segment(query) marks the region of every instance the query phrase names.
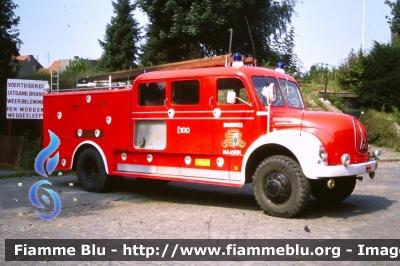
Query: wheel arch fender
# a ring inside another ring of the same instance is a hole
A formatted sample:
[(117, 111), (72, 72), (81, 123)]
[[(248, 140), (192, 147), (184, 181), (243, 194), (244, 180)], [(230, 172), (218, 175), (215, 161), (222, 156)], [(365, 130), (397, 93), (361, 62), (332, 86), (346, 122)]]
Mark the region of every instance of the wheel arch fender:
[(91, 147), (96, 149), (99, 153), (104, 163), (106, 173), (109, 174), (108, 165), (108, 163), (105, 155), (104, 152), (100, 146), (96, 143), (92, 141), (83, 141), (76, 147), (72, 155), (72, 157), (70, 169), (76, 169), (77, 162), (79, 157), (83, 150), (84, 150)]
[[(241, 180), (242, 184), (249, 181), (249, 175), (252, 176), (257, 165), (249, 160), (253, 159), (254, 154), (260, 153), (260, 150), (265, 149), (270, 149), (269, 151), (263, 152), (267, 157), (275, 155), (283, 155), (289, 157), (298, 162), (305, 176), (309, 178), (316, 178), (316, 174), (318, 170), (319, 166), (326, 165), (328, 164), (320, 161), (319, 154), (319, 149), (322, 144), (320, 140), (314, 135), (308, 132), (296, 130), (282, 130), (271, 132), (260, 137), (250, 145), (243, 157), (242, 165)], [(260, 162), (267, 158), (259, 158)]]

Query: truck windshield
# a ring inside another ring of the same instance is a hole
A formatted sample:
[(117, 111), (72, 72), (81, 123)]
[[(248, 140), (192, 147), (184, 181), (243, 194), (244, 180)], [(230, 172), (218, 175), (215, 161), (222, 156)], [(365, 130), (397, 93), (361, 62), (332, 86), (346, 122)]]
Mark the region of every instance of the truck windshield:
[(285, 79), (279, 79), (280, 86), (284, 96), (285, 100), (290, 107), (299, 108), (304, 108), (304, 104), (301, 95), (300, 91), (296, 83), (289, 81)]
[(274, 83), (275, 85), (276, 94), (275, 101), (271, 102), (271, 106), (285, 106), (284, 102), (281, 91), (280, 91), (278, 83), (276, 79), (272, 77), (258, 76), (252, 76), (252, 80), (253, 86), (256, 91), (257, 95), (259, 99), (265, 107), (267, 105), (267, 101), (266, 99), (261, 93), (264, 86), (268, 86), (270, 83)]

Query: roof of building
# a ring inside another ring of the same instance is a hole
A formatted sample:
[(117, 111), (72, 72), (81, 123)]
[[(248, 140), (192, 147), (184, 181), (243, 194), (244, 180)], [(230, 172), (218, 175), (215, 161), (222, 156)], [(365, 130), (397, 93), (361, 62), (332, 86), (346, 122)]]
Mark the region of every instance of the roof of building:
[(29, 55), (19, 55), (21, 56), (16, 56), (15, 59), (17, 60), (24, 61), (29, 59)]

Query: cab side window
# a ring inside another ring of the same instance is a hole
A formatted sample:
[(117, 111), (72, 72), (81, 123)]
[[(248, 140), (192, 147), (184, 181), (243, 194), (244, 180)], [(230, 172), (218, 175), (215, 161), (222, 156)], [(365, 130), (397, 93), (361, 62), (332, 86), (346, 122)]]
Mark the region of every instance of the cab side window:
[(147, 83), (139, 84), (138, 89), (138, 105), (141, 106), (163, 106), (166, 98), (166, 83), (164, 82), (156, 82), (152, 83)]
[[(227, 97), (228, 91), (233, 91), (236, 93), (236, 97), (240, 98), (246, 102), (248, 102), (249, 98), (244, 85), (242, 81), (240, 79), (236, 78), (222, 78), (217, 80), (217, 96), (216, 96), (218, 104), (228, 104), (227, 101)], [(237, 99), (236, 100), (235, 104), (245, 104)]]
[(172, 104), (175, 105), (194, 105), (199, 104), (200, 100), (200, 82), (197, 80), (187, 80), (185, 81), (173, 81), (172, 84), (172, 91), (171, 89), (172, 97)]

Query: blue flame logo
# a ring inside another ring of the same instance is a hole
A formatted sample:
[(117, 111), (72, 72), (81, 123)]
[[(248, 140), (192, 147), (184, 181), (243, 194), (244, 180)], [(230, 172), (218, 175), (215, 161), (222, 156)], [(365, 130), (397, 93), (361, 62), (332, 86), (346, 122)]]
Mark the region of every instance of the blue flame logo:
[[(56, 151), (60, 144), (60, 139), (52, 131), (48, 130), (50, 137), (50, 141), (49, 145), (40, 152), (37, 156), (34, 163), (35, 171), (42, 176), (47, 177), (54, 171), (59, 161), (59, 151), (51, 158), (48, 157)], [(50, 214), (43, 214), (35, 210), (35, 212), (41, 219), (45, 220), (49, 220), (54, 218), (60, 213), (61, 209), (61, 201), (57, 193), (50, 189), (42, 188), (50, 194), (54, 201), (54, 211)], [(49, 181), (45, 180), (41, 180), (33, 184), (29, 191), (29, 198), (32, 204), (36, 207), (41, 209), (45, 208), (40, 202), (37, 196), (37, 193), (41, 185), (44, 184), (52, 185)], [(46, 195), (42, 195), (42, 199), (46, 204), (50, 204), (50, 200)], [(46, 163), (47, 175), (44, 168), (44, 167)]]
[[(50, 194), (54, 201), (54, 211), (50, 214), (43, 214), (37, 211), (34, 212), (40, 217), (40, 218), (44, 220), (48, 220), (52, 219), (58, 215), (60, 213), (61, 209), (61, 201), (58, 194), (52, 190), (50, 189), (42, 188), (45, 190)], [(52, 185), (49, 181), (45, 180), (41, 180), (33, 184), (29, 191), (29, 198), (31, 202), (35, 207), (43, 209), (45, 208), (40, 202), (37, 196), (37, 194), (39, 187), (43, 184), (47, 184)], [(49, 198), (45, 195), (42, 195), (42, 198), (45, 203), (49, 204), (50, 202)]]
[[(58, 151), (54, 157), (50, 158), (48, 157), (55, 151), (56, 151), (60, 144), (60, 140), (57, 135), (55, 135), (52, 131), (48, 130), (50, 137), (50, 141), (49, 145), (40, 152), (39, 153), (36, 158), (34, 163), (35, 171), (39, 174), (45, 177), (48, 177), (55, 169), (59, 161), (59, 155)], [(46, 161), (46, 167), (48, 175), (46, 173), (44, 169), (44, 165)]]

